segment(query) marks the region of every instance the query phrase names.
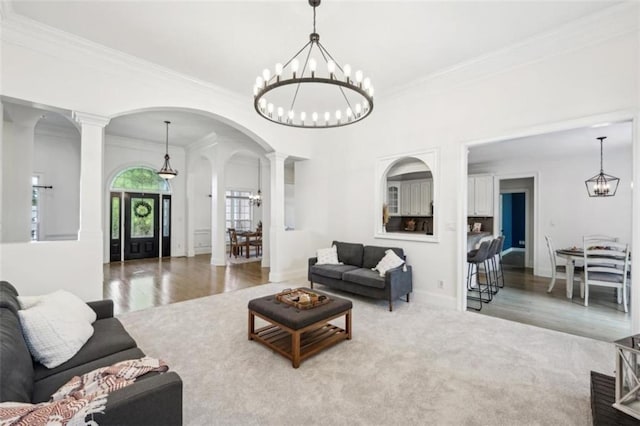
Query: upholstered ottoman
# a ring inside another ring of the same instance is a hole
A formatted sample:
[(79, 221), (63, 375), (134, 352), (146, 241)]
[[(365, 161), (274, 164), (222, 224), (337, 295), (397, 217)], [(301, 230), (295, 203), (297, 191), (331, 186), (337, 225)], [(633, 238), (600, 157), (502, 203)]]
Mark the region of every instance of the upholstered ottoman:
[[(321, 351), (342, 341), (351, 339), (351, 319), (352, 301), (328, 295), (314, 290), (319, 295), (323, 295), (329, 298), (329, 302), (311, 309), (300, 309), (278, 300), (275, 294), (251, 300), (248, 305), (248, 339), (260, 342), (278, 353), (291, 360), (294, 368), (298, 368), (301, 361)], [(345, 329), (332, 325), (329, 321), (345, 315)], [(255, 330), (255, 316), (267, 321), (270, 325)]]

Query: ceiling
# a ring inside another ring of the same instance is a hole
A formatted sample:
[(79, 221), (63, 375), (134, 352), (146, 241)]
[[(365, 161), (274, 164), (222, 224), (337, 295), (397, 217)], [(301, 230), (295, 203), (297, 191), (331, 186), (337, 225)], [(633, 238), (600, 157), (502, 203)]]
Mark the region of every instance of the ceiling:
[(591, 153), (599, 156), (599, 142), (596, 138), (602, 136), (608, 137), (603, 143), (605, 158), (607, 150), (627, 148), (631, 154), (632, 142), (632, 122), (622, 122), (614, 123), (601, 127), (589, 127), (520, 138), (474, 146), (469, 149), (468, 163), (471, 165), (510, 159), (519, 159), (548, 158), (554, 156), (564, 156)]
[[(286, 1), (59, 1), (13, 1), (12, 8), (14, 12), (51, 26), (250, 97), (256, 76), (266, 67), (273, 69), (276, 62), (285, 62), (308, 41), (308, 36), (312, 29), (312, 10), (306, 0)], [(553, 30), (564, 24), (619, 3), (611, 1), (371, 1), (325, 0), (317, 10), (317, 29), (323, 44), (340, 64), (346, 63), (370, 76), (378, 94), (383, 94), (412, 81), (471, 59), (522, 41), (535, 35)]]

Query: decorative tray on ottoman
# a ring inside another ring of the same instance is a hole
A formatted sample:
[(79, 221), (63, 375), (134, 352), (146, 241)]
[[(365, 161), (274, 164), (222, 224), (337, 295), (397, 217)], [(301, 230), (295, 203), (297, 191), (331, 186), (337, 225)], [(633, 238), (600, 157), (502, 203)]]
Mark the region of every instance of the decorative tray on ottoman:
[(286, 289), (276, 295), (277, 300), (295, 307), (298, 309), (311, 309), (328, 303), (331, 299), (327, 296), (318, 294), (305, 288), (299, 288), (295, 289)]

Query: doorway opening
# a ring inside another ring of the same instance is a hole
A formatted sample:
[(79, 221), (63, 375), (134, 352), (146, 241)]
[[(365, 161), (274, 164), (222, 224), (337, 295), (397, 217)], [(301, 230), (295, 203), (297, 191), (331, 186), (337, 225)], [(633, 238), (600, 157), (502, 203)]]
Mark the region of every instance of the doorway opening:
[(110, 201), (110, 262), (126, 260), (165, 257), (171, 256), (171, 197), (169, 183), (158, 176), (153, 169), (142, 167), (133, 167), (125, 170), (118, 174), (114, 179), (111, 186)]

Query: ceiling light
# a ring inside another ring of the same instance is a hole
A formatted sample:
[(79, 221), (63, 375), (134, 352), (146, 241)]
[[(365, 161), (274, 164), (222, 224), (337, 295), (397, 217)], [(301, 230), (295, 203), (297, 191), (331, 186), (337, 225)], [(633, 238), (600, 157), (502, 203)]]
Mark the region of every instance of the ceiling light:
[(164, 157), (164, 161), (163, 165), (161, 169), (156, 172), (162, 178), (167, 180), (172, 179), (178, 175), (178, 171), (173, 169), (170, 164), (170, 157), (168, 153), (168, 130), (170, 121), (163, 121), (166, 125), (166, 152)]
[(253, 194), (249, 195), (250, 204), (257, 206), (255, 207), (260, 207), (262, 203), (261, 186), (261, 163), (259, 158), (258, 161), (258, 189), (257, 194)]
[(586, 180), (585, 184), (590, 197), (607, 197), (614, 196), (616, 193), (620, 179), (616, 177), (603, 173), (603, 141), (607, 137), (599, 137), (597, 138), (600, 142), (600, 172), (591, 178)]
[[(360, 121), (372, 113), (374, 88), (369, 77), (365, 77), (361, 70), (355, 71), (355, 80), (351, 80), (352, 69), (350, 65), (341, 66), (320, 42), (320, 37), (316, 30), (316, 9), (322, 0), (309, 0), (309, 4), (313, 7), (313, 30), (307, 43), (285, 64), (276, 63), (273, 75), (270, 69), (266, 69), (257, 77), (253, 89), (255, 110), (264, 118), (275, 123), (287, 126), (305, 128), (328, 128), (344, 126)], [(307, 90), (317, 95), (321, 92), (327, 96), (323, 99), (314, 99), (314, 103), (308, 111), (300, 111), (300, 104), (296, 109), (296, 102), (301, 94)], [(324, 121), (317, 120), (318, 114), (313, 111), (326, 110), (335, 111), (335, 119), (332, 114), (324, 113)], [(273, 113), (274, 107), (272, 102), (276, 102), (277, 115)], [(284, 110), (288, 111), (287, 116), (279, 113)], [(313, 120), (305, 120), (309, 115)], [(287, 88), (291, 89), (291, 93), (287, 93)], [(285, 104), (278, 106), (278, 101)]]

